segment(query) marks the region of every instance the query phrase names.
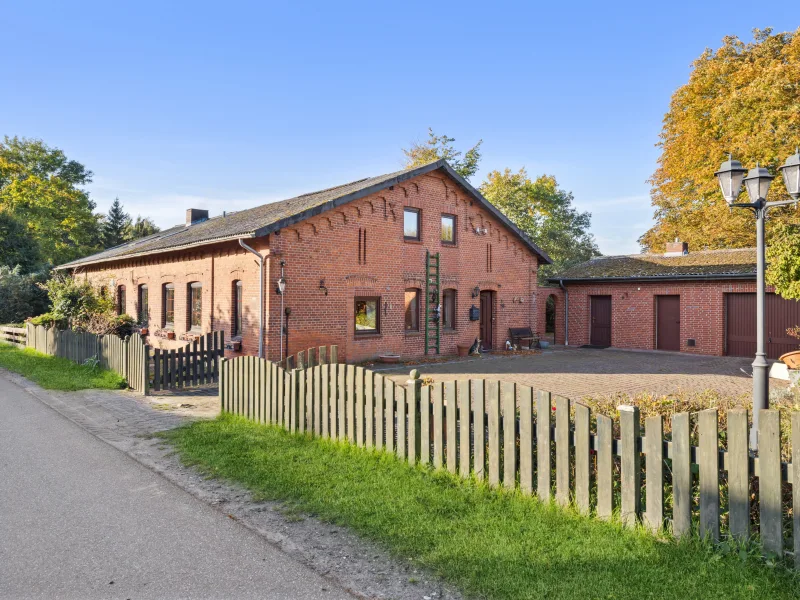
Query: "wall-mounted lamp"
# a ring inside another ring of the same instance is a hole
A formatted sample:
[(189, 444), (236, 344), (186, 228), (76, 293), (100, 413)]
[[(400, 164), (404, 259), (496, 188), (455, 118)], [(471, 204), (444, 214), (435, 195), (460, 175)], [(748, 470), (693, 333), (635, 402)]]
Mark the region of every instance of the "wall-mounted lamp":
[(326, 286), (325, 285), (325, 280), (323, 279), (320, 280), (319, 289), (323, 291), (325, 296), (329, 295), (328, 294), (328, 290)]
[(486, 227), (476, 227), (474, 231), (476, 235), (485, 235), (489, 232), (488, 231)]
[(475, 286), (475, 287), (472, 292), (472, 296), (473, 298), (477, 298), (480, 294), (480, 290), (479, 286)]
[(500, 304), (501, 308), (505, 308), (505, 304), (503, 300), (501, 300)]

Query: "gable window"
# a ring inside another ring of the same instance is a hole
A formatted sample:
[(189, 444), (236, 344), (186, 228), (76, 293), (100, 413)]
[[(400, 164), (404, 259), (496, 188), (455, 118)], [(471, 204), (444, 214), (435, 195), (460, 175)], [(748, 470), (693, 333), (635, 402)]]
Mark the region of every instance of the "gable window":
[(189, 325), (187, 329), (194, 331), (200, 331), (202, 328), (202, 284), (198, 282), (195, 282), (188, 285), (188, 303)]
[(243, 302), (243, 292), (242, 283), (239, 279), (233, 282), (233, 336), (241, 336), (243, 331), (242, 326)]
[(354, 300), (355, 322), (355, 335), (374, 334), (380, 332), (380, 297), (356, 297)]
[(170, 283), (163, 284), (163, 304), (162, 308), (163, 312), (163, 326), (166, 328), (174, 328), (174, 310), (175, 292), (174, 285)]
[(419, 331), (419, 289), (405, 289), (405, 332), (415, 332)]
[(442, 297), (442, 325), (444, 329), (455, 329), (456, 299), (456, 290), (452, 289), (444, 289)]
[(455, 215), (446, 214), (442, 214), (441, 221), (441, 239), (442, 243), (447, 244), (455, 245), (456, 241), (456, 219)]
[(420, 232), (420, 210), (413, 208), (404, 208), (404, 239), (418, 241), (421, 239)]
[(145, 283), (139, 286), (138, 295), (139, 296), (138, 301), (139, 308), (138, 313), (138, 322), (143, 327), (147, 327), (149, 323), (149, 308), (148, 287)]
[(120, 315), (125, 314), (126, 310), (126, 289), (124, 285), (117, 286), (117, 314)]

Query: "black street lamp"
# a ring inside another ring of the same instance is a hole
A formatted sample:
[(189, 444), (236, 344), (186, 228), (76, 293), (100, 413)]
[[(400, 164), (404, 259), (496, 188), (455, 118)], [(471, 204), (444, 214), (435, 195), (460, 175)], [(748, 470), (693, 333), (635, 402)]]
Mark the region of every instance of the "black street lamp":
[[(757, 165), (744, 176), (746, 171), (739, 161), (729, 158), (715, 174), (719, 181), (723, 196), (730, 207), (746, 208), (753, 211), (757, 224), (757, 345), (755, 359), (753, 363), (753, 426), (750, 433), (750, 448), (755, 451), (758, 447), (758, 433), (759, 411), (769, 407), (768, 382), (768, 364), (766, 359), (765, 342), (765, 223), (767, 210), (774, 207), (796, 203), (800, 197), (800, 153), (795, 152), (780, 169), (788, 192), (792, 200), (767, 202), (766, 197), (773, 177), (766, 168)], [(750, 203), (736, 203), (743, 183), (746, 187)]]

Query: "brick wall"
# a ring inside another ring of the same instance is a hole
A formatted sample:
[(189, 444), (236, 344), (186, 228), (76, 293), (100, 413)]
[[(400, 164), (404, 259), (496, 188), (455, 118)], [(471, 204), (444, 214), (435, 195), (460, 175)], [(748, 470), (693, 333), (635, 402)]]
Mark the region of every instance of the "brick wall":
[[(590, 317), (591, 295), (610, 295), (612, 310), (611, 341), (613, 347), (636, 349), (656, 349), (656, 304), (658, 295), (680, 295), (680, 351), (685, 352), (710, 355), (723, 355), (725, 339), (725, 293), (756, 292), (755, 281), (714, 281), (640, 283), (568, 284), (569, 300), (569, 345), (581, 345), (590, 343)], [(554, 294), (557, 299), (556, 343), (563, 343), (563, 312), (564, 303), (563, 292), (556, 288), (539, 288), (537, 322), (544, 331), (544, 301), (549, 294)], [(687, 339), (694, 339), (696, 344), (693, 348), (687, 345)], [(562, 320), (559, 327), (559, 316)]]
[[(536, 287), (537, 257), (444, 174), (434, 171), (312, 218), (262, 239), (245, 241), (265, 256), (266, 351), (268, 359), (279, 359), (281, 350), (281, 297), (275, 291), (284, 260), (287, 287), (283, 305), (291, 310), (287, 323), (289, 355), (313, 346), (337, 344), (340, 357), (351, 362), (371, 358), (383, 353), (396, 353), (407, 357), (424, 355), (424, 321), (425, 249), (441, 255), (441, 290), (454, 289), (456, 294), (455, 327), (441, 336), (441, 354), (455, 354), (457, 343), (471, 344), (479, 333), (479, 323), (468, 319), (470, 306), (481, 304), (472, 294), (475, 288), (495, 291), (493, 346), (503, 347), (510, 326), (536, 327), (538, 297)], [(126, 285), (126, 311), (134, 317), (138, 311), (137, 287), (143, 283), (149, 286), (151, 332), (162, 328), (163, 283), (175, 284), (175, 331), (178, 338), (188, 330), (188, 283), (195, 281), (203, 283), (203, 331), (223, 329), (229, 338), (232, 330), (233, 281), (242, 279), (244, 294), (243, 354), (256, 354), (258, 347), (258, 271), (255, 257), (233, 241), (184, 252), (176, 252), (82, 268), (77, 272), (97, 285)], [(359, 296), (380, 297), (381, 309), (381, 332), (376, 335), (355, 335), (354, 298)], [(405, 332), (405, 289), (421, 288), (420, 332)], [(421, 210), (421, 241), (403, 240), (403, 209), (407, 206)], [(441, 243), (441, 213), (456, 215), (456, 245)], [(171, 341), (151, 335), (148, 342), (161, 347), (179, 347), (187, 342)], [(475, 228), (486, 229), (486, 235), (475, 234)]]

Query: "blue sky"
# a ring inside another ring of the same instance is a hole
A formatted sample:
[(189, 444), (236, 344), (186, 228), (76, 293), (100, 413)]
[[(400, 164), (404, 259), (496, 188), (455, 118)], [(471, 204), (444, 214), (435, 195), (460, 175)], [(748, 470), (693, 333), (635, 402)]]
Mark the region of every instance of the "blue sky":
[(638, 252), (637, 238), (652, 224), (648, 179), (656, 167), (658, 133), (672, 92), (687, 80), (692, 60), (730, 33), (750, 40), (752, 27), (794, 30), (800, 25), (792, 3), (775, 3), (768, 10), (751, 2), (593, 3), (416, 2), (236, 3), (49, 3), (0, 0), (5, 57), (0, 85), (0, 134), (42, 138), (95, 171), (91, 194), (103, 212), (118, 195), (128, 212), (150, 216), (162, 227), (182, 222), (186, 207), (233, 211), (402, 167), (402, 147), (425, 138), (428, 125), (457, 139), (459, 147), (484, 139), (482, 170), (472, 181), (477, 185), (488, 170), (526, 167), (531, 175), (549, 173), (574, 194), (578, 208), (593, 212), (593, 231), (604, 254)]

